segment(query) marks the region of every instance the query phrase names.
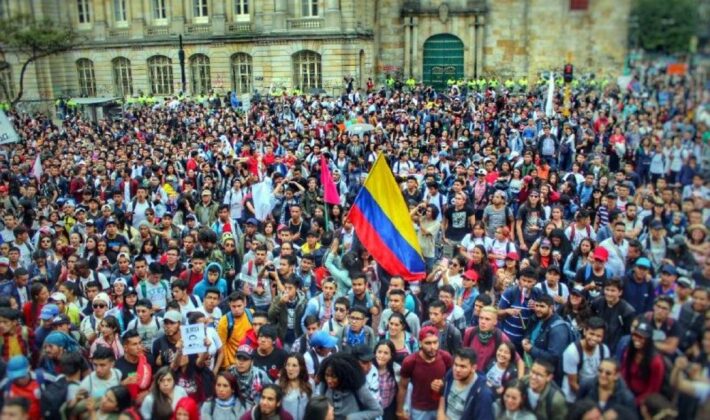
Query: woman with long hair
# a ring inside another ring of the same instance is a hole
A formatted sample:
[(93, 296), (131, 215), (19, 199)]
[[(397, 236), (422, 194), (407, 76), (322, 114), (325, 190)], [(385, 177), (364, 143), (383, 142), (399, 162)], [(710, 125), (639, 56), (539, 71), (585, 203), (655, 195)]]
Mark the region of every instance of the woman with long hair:
[(336, 420), (345, 420), (350, 413), (358, 412), (361, 420), (373, 420), (383, 415), (383, 411), (379, 403), (369, 390), (365, 381), (365, 376), (357, 359), (349, 353), (336, 353), (322, 361), (318, 373), (320, 395), (324, 395), (334, 402), (334, 413)]
[(92, 270), (96, 270), (98, 268), (96, 264), (97, 260), (97, 253), (98, 251), (97, 246), (98, 238), (95, 236), (88, 236), (86, 239), (84, 249), (82, 253), (82, 258), (87, 260), (89, 262), (89, 266)]
[(215, 382), (214, 397), (206, 401), (202, 405), (200, 413), (202, 420), (229, 420), (241, 418), (251, 407), (242, 396), (240, 391), (237, 377), (231, 373), (224, 371), (216, 376)]
[(653, 330), (652, 326), (644, 318), (638, 324), (631, 334), (631, 342), (623, 355), (621, 363), (621, 376), (635, 396), (636, 406), (641, 406), (642, 402), (648, 395), (660, 392), (663, 381), (665, 366), (661, 355), (657, 352), (652, 338)]
[(200, 420), (200, 415), (199, 408), (197, 404), (192, 398), (188, 397), (182, 397), (178, 402), (175, 408), (174, 413), (171, 420)]
[(558, 310), (558, 315), (568, 322), (580, 332), (580, 337), (587, 320), (592, 316), (590, 304), (585, 294), (584, 289), (580, 284), (569, 288), (569, 298)]
[(121, 330), (117, 317), (110, 315), (104, 317), (104, 319), (100, 321), (99, 329), (100, 333), (98, 337), (92, 344), (90, 349), (90, 353), (92, 356), (98, 346), (102, 346), (111, 349), (114, 353), (116, 361), (123, 356), (124, 351), (120, 337)]
[(475, 270), (478, 274), (478, 283), (479, 293), (486, 293), (491, 294), (493, 286), (493, 271), (489, 262), (487, 250), (481, 245), (475, 245), (470, 254), (471, 258), (466, 266), (466, 270)]
[(284, 395), (282, 390), (278, 385), (272, 384), (267, 384), (261, 391), (261, 396), (257, 405), (242, 415), (241, 420), (294, 420), (290, 413), (283, 409), (282, 403)]
[(589, 257), (592, 253), (594, 248), (594, 241), (589, 238), (585, 238), (580, 241), (579, 245), (565, 260), (563, 270), (564, 276), (568, 282), (573, 281), (578, 271), (590, 263), (589, 261)]
[(281, 370), (279, 378), (279, 385), (284, 393), (282, 404), (284, 410), (291, 414), (294, 420), (303, 420), (307, 403), (312, 394), (312, 389), (309, 382), (309, 378), (304, 357), (298, 353), (292, 353), (286, 360)]
[(502, 341), (496, 350), (495, 358), (490, 361), (487, 366), (483, 367), (483, 372), (485, 372), (487, 384), (496, 396), (502, 396), (505, 387), (513, 380), (518, 378), (525, 372), (518, 372), (517, 366), (515, 362), (516, 354), (515, 346), (510, 341)]
[(150, 393), (146, 396), (141, 405), (141, 414), (145, 419), (162, 420), (166, 420), (171, 418), (175, 408), (180, 399), (187, 396), (186, 391), (180, 386), (175, 384), (175, 377), (169, 366), (164, 366), (158, 370), (154, 377), (153, 383)]
[(48, 303), (50, 295), (48, 288), (43, 283), (35, 282), (30, 287), (30, 301), (26, 302), (23, 307), (23, 316), (25, 325), (32, 331), (38, 326), (37, 322), (41, 311), (44, 305)]
[(156, 262), (159, 260), (160, 256), (158, 248), (156, 246), (152, 236), (142, 242), (141, 246), (140, 251), (137, 255), (143, 256), (146, 260), (146, 262), (149, 266), (152, 262)]
[(520, 206), (516, 218), (515, 235), (518, 240), (521, 255), (525, 255), (534, 242), (541, 233), (542, 223), (545, 217), (544, 210), (541, 204), (539, 191), (534, 189), (530, 191), (524, 204)]
[(387, 322), (386, 330), (384, 339), (393, 344), (392, 356), (395, 361), (401, 364), (405, 357), (418, 351), (419, 347), (417, 337), (412, 337), (410, 333), (406, 331), (407, 325), (404, 315), (398, 312), (393, 312)]
[(311, 398), (307, 405), (304, 418), (311, 420), (335, 420), (334, 410), (332, 405), (327, 397), (318, 395)]
[(537, 418), (530, 408), (528, 401), (528, 395), (527, 388), (521, 381), (514, 380), (504, 389), (502, 399), (494, 404), (494, 412), (496, 420), (537, 420)]
[(465, 235), (461, 242), (461, 246), (466, 252), (461, 253), (469, 259), (474, 246), (481, 245), (486, 249), (490, 249), (492, 244), (492, 239), (486, 235), (486, 230), (485, 225), (482, 221), (478, 221), (473, 224), (471, 232)]
[(99, 238), (97, 241), (97, 248), (95, 256), (89, 260), (90, 267), (109, 278), (113, 269), (113, 265), (116, 263), (117, 255), (114, 251), (109, 248), (107, 240), (104, 238)]
[(384, 340), (378, 343), (375, 348), (375, 357), (374, 364), (378, 372), (378, 378), (380, 397), (380, 403), (384, 413), (382, 417), (383, 420), (394, 420), (396, 411), (396, 399), (398, 388), (398, 381), (400, 365), (395, 362), (395, 346), (392, 341)]
[(117, 385), (108, 389), (103, 396), (97, 399), (86, 399), (84, 403), (86, 409), (85, 414), (88, 414), (88, 418), (104, 419), (109, 420), (119, 418), (121, 412), (130, 408), (133, 402), (130, 394), (125, 386), (121, 385)]

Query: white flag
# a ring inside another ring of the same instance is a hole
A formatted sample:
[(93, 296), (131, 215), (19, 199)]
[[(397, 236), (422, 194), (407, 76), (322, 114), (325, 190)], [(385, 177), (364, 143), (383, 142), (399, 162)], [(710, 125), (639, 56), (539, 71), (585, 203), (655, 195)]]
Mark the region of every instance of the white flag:
[(252, 194), (256, 220), (264, 221), (276, 205), (276, 200), (272, 192), (273, 189), (271, 184), (271, 180), (268, 178), (252, 187)]
[(43, 172), (42, 164), (41, 162), (40, 155), (38, 154), (33, 165), (32, 170), (32, 174), (37, 180), (39, 183)]
[(547, 117), (552, 117), (554, 114), (553, 102), (554, 92), (554, 74), (550, 71), (550, 76), (546, 101), (545, 109), (545, 113)]
[(20, 139), (11, 122), (8, 118), (4, 111), (0, 110), (0, 144), (14, 143), (19, 141)]

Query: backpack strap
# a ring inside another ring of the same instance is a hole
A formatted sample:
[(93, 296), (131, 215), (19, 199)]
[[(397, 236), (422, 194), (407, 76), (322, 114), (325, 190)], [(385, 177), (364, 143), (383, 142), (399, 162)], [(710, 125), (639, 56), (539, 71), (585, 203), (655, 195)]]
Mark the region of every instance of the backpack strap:
[(232, 335), (232, 331), (234, 326), (234, 317), (230, 310), (228, 311), (226, 315), (227, 319), (227, 343)]

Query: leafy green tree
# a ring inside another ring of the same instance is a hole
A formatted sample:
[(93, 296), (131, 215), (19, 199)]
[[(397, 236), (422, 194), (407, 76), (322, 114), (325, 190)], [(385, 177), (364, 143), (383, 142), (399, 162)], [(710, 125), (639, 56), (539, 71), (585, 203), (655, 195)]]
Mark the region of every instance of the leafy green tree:
[[(80, 45), (81, 39), (79, 35), (69, 24), (59, 23), (47, 18), (38, 19), (25, 15), (9, 17), (0, 22), (0, 52), (3, 56), (9, 53), (16, 54), (22, 64), (20, 72), (18, 91), (12, 101), (12, 105), (16, 104), (22, 97), (24, 92), (24, 77), (29, 66), (37, 60), (70, 50)], [(0, 64), (0, 71), (9, 66), (6, 61)], [(0, 86), (0, 88), (7, 92), (7, 86)]]
[(688, 52), (691, 37), (696, 34), (698, 10), (698, 0), (635, 0), (631, 15), (630, 35), (632, 46), (642, 48), (648, 51), (666, 52), (667, 53)]

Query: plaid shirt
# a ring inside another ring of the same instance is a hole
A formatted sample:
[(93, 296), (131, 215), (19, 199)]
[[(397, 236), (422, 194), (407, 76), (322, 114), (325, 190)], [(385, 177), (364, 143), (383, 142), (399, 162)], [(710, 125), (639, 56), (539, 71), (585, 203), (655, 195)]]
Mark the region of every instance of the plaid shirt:
[(378, 378), (379, 382), (379, 387), (380, 395), (379, 397), (382, 408), (385, 409), (393, 402), (397, 394), (397, 385), (395, 379), (392, 375), (388, 369), (384, 373), (380, 373)]
[[(32, 330), (24, 326), (18, 325), (14, 332), (10, 332), (3, 334), (0, 340), (0, 357), (7, 363), (12, 356), (19, 355), (25, 355), (32, 361), (31, 357), (33, 348), (32, 344), (34, 341), (34, 334)], [(13, 340), (17, 340), (18, 347), (16, 351), (12, 352), (11, 350), (13, 346), (11, 344)]]

